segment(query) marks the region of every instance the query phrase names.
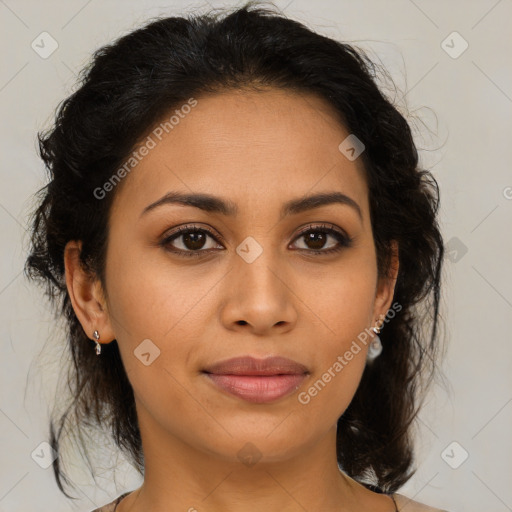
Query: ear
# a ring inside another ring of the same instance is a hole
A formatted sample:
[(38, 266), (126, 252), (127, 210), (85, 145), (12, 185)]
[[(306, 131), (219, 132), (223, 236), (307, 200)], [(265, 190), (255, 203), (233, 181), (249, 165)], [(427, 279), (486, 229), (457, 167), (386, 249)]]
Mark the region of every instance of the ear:
[(378, 280), (374, 308), (373, 326), (381, 326), (392, 303), (399, 267), (398, 246), (398, 242), (395, 240), (391, 240), (391, 256), (388, 269), (387, 270), (387, 275), (381, 276)]
[(80, 261), (80, 256), (82, 245), (82, 241), (71, 241), (66, 244), (64, 252), (65, 274), (67, 288), (74, 311), (85, 332), (90, 339), (93, 339), (93, 333), (96, 329), (100, 335), (99, 343), (109, 342), (116, 338), (111, 326), (106, 303), (100, 281), (84, 268)]

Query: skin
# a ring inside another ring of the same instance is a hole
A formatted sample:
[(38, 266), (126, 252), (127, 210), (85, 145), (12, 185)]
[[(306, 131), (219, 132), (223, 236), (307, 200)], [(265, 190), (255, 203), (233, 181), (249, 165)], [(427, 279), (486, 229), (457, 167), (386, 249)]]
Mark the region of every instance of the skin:
[[(398, 267), (397, 245), (389, 278), (378, 278), (366, 183), (361, 160), (349, 161), (337, 147), (349, 135), (328, 103), (316, 96), (270, 89), (263, 91), (230, 91), (198, 98), (198, 104), (165, 136), (118, 186), (111, 214), (105, 285), (84, 273), (78, 263), (80, 242), (69, 242), (65, 250), (66, 281), (74, 309), (89, 338), (97, 328), (103, 344), (116, 340), (134, 392), (145, 457), (145, 479), (141, 487), (123, 499), (117, 512), (168, 511), (229, 512), (278, 510), (285, 512), (309, 510), (393, 512), (391, 497), (372, 493), (338, 470), (335, 445), (337, 421), (352, 400), (366, 363), (366, 346), (306, 405), (299, 403), (297, 394), (308, 389), (346, 351), (361, 332), (378, 324), (391, 306)], [(310, 372), (298, 391), (269, 404), (253, 404), (219, 390), (201, 372), (208, 364), (249, 353), (256, 357), (283, 355), (304, 364)], [(144, 208), (171, 191), (209, 193), (233, 201), (239, 208), (238, 216), (231, 217), (170, 203), (140, 215)], [(279, 219), (282, 203), (310, 194), (335, 191), (348, 195), (360, 206), (362, 220), (350, 205), (331, 204)], [(185, 224), (219, 233), (225, 240), (206, 238), (202, 251), (212, 250), (197, 258), (174, 255), (170, 249), (195, 250), (181, 235), (165, 248), (158, 244), (176, 227)], [(311, 253), (340, 245), (332, 235), (316, 246), (297, 233), (310, 224), (317, 228), (327, 222), (353, 239), (353, 245), (329, 255)], [(134, 354), (134, 350), (147, 338), (159, 348), (161, 354), (147, 367)], [(235, 250), (250, 235), (264, 249), (261, 255), (249, 264)], [(236, 454), (249, 441), (262, 457), (252, 467), (241, 462)]]

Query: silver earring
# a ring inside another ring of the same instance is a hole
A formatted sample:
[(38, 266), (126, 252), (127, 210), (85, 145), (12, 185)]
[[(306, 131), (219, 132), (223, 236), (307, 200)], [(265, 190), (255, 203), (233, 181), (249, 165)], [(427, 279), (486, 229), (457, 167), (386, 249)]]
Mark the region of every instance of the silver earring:
[(367, 355), (367, 360), (371, 362), (379, 356), (382, 352), (383, 348), (380, 337), (377, 335), (381, 332), (379, 327), (372, 327), (375, 334), (371, 343), (370, 343)]
[(99, 334), (97, 330), (95, 330), (93, 334), (93, 336), (96, 342), (96, 346), (95, 347), (96, 351), (96, 355), (100, 355), (101, 351), (101, 345), (98, 341), (100, 338)]

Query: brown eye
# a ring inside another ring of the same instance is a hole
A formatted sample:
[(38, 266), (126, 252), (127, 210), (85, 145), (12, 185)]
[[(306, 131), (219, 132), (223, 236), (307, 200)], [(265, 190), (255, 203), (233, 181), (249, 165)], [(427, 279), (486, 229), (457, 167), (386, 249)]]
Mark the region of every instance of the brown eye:
[[(339, 251), (345, 247), (350, 247), (352, 244), (352, 240), (341, 232), (329, 226), (324, 225), (320, 226), (310, 226), (300, 234), (296, 239), (297, 240), (303, 239), (305, 247), (299, 247), (299, 250), (304, 250), (312, 252), (315, 254), (328, 254)], [(325, 247), (329, 239), (333, 239), (339, 243), (337, 244), (330, 244), (326, 249)]]
[[(210, 252), (212, 247), (205, 247), (208, 243), (208, 238), (218, 243), (216, 237), (208, 229), (186, 226), (179, 228), (164, 239), (160, 245), (173, 252), (187, 256), (201, 256), (201, 253)], [(177, 247), (176, 241), (180, 242)]]
[(317, 231), (315, 232), (310, 232), (301, 236), (305, 239), (305, 244), (311, 249), (318, 250), (322, 249), (326, 243), (330, 235), (324, 232)]
[(183, 244), (187, 249), (194, 250), (202, 249), (205, 244), (208, 235), (203, 232), (195, 231), (189, 231), (191, 232), (184, 233), (180, 235), (182, 238)]

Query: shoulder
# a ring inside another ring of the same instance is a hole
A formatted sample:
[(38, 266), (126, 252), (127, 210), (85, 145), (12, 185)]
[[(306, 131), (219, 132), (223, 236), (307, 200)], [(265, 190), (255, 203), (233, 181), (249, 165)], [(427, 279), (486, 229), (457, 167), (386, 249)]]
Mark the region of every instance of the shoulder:
[(93, 510), (90, 512), (114, 512), (114, 511), (116, 507), (122, 499), (130, 493), (131, 492), (126, 492), (116, 498), (116, 499), (109, 503)]
[(403, 495), (399, 494), (394, 494), (394, 496), (399, 512), (449, 512), (444, 510), (439, 509), (428, 506), (415, 501)]

